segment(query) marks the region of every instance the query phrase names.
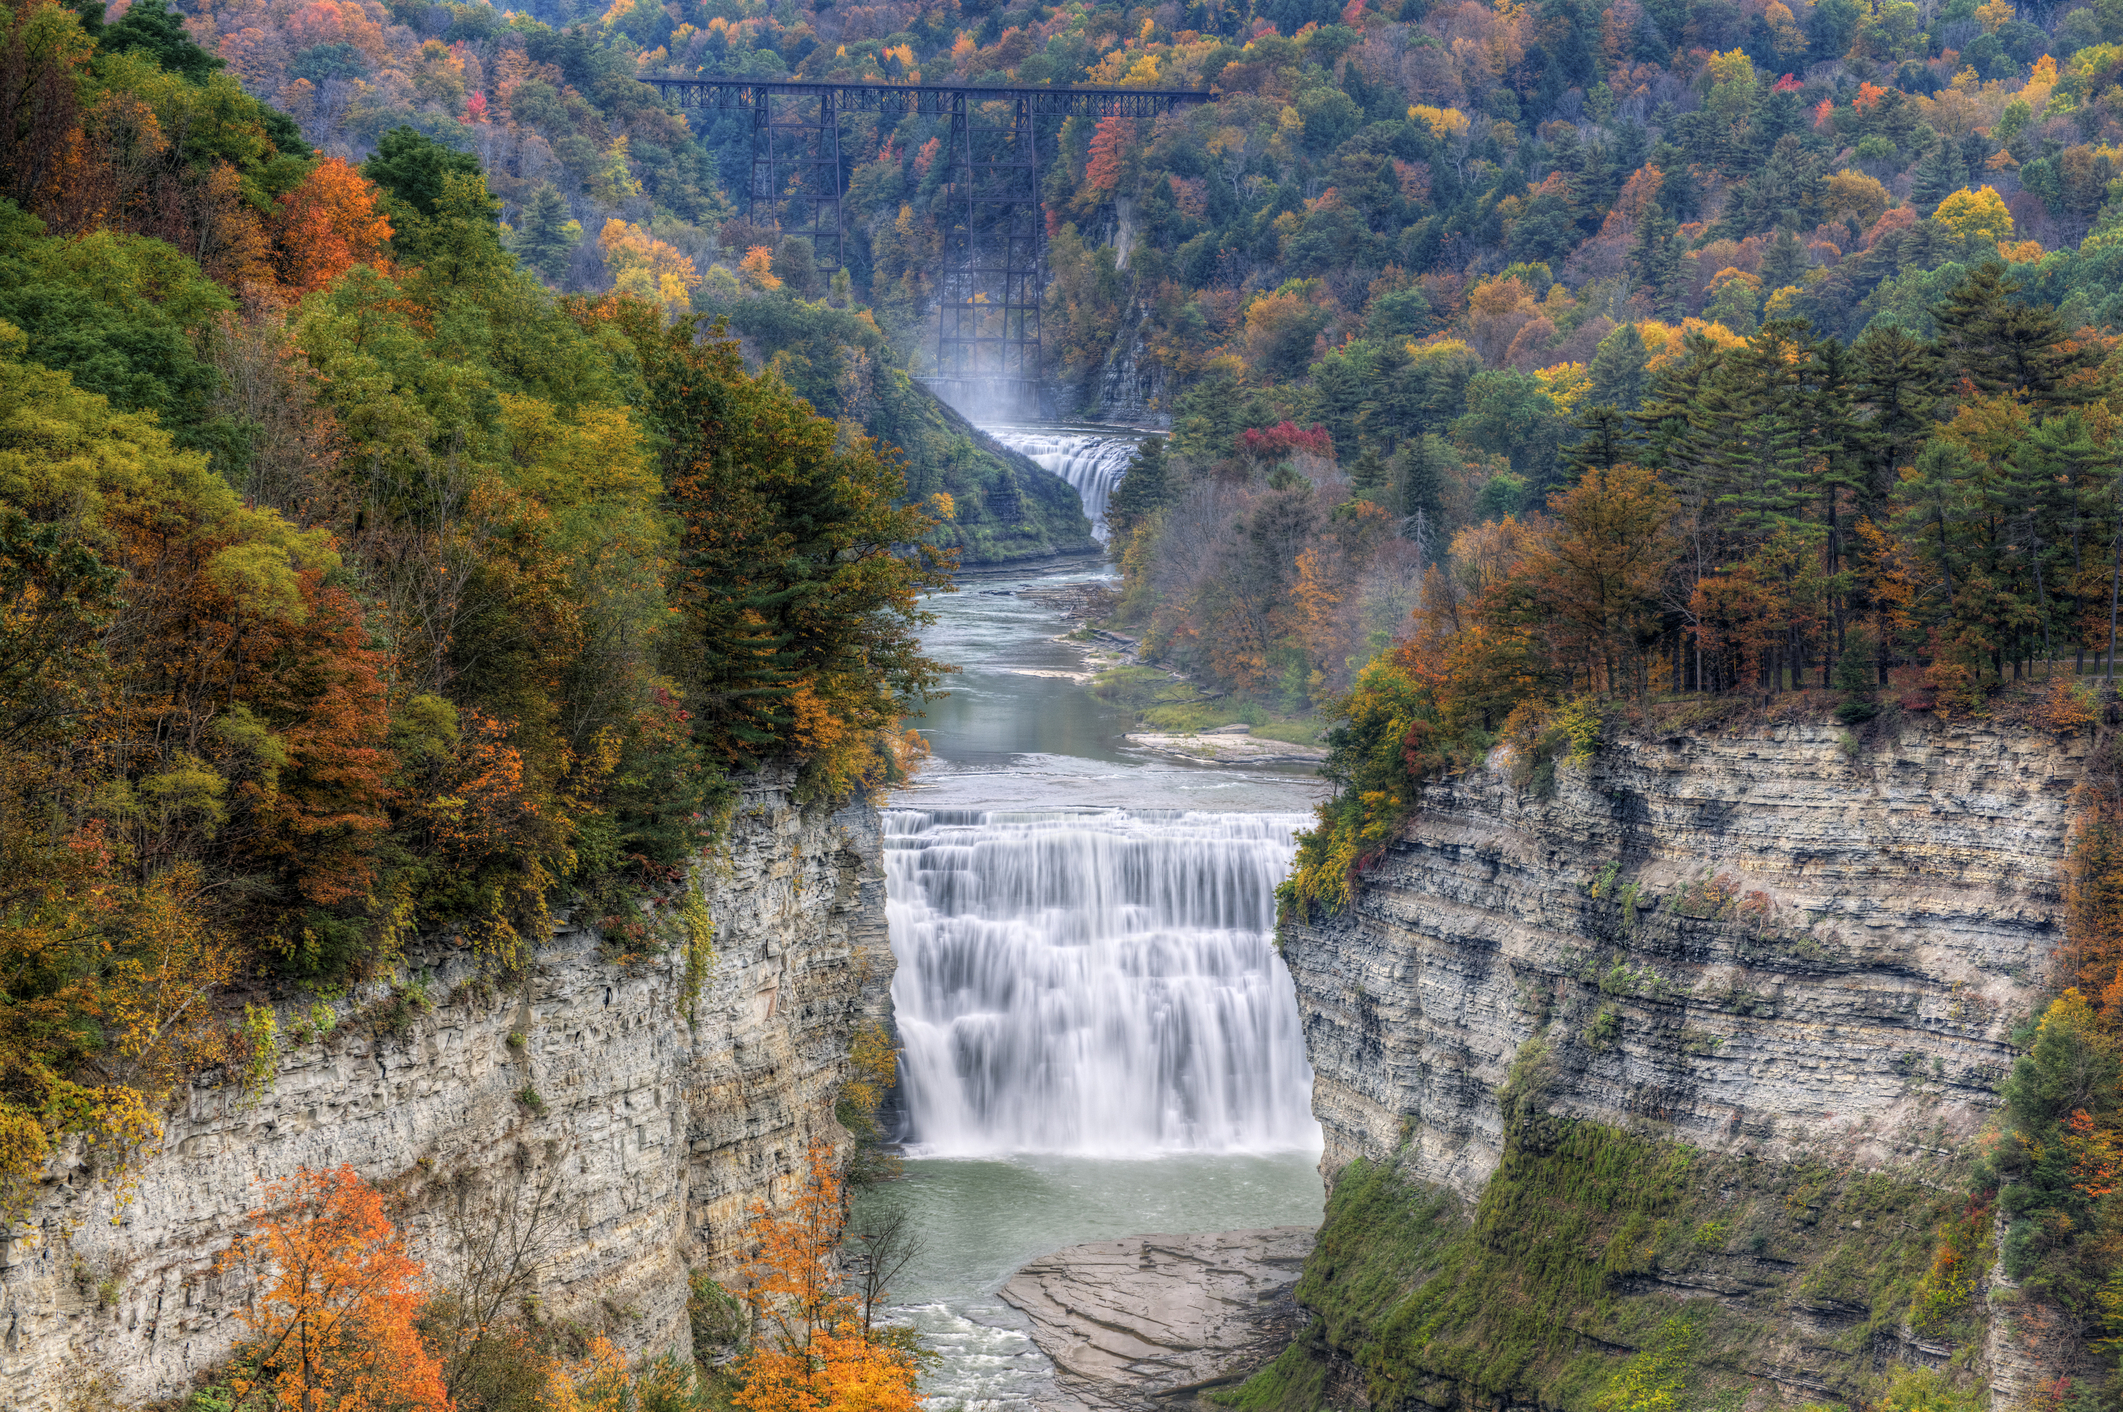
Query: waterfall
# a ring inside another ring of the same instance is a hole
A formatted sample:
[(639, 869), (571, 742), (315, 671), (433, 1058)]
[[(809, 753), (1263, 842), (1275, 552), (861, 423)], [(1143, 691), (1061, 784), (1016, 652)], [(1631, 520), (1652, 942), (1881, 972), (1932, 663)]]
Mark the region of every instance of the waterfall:
[(1275, 885), (1287, 872), (1304, 816), (1136, 810), (1023, 812), (892, 810), (885, 815), (888, 914), (898, 968), (891, 995), (904, 1053), (900, 1078), (910, 1145), (922, 1153), (956, 1156), (1018, 1151), (1134, 1156), (1165, 1152), (1317, 1148), (1318, 1129), (1309, 1111), (1310, 1081), (1291, 981), (1272, 945)]
[(1109, 537), (1104, 517), (1107, 500), (1132, 459), (1141, 438), (1140, 434), (1043, 428), (1002, 426), (984, 428), (995, 440), (1059, 476), (1077, 490), (1094, 535), (1102, 543)]

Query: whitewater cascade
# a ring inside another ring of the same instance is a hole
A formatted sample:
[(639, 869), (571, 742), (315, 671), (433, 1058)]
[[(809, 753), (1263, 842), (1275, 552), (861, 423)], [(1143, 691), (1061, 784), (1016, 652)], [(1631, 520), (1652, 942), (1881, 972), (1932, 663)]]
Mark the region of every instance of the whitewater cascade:
[(1017, 1151), (1132, 1156), (1164, 1152), (1317, 1148), (1319, 1139), (1292, 983), (1272, 945), (1275, 885), (1287, 872), (1304, 816), (1135, 810), (1010, 812), (893, 810), (884, 815), (888, 911), (898, 967), (891, 996), (904, 1051), (900, 1080), (910, 1146), (926, 1155), (965, 1156)]
[(1142, 435), (1133, 433), (1016, 426), (992, 426), (984, 428), (996, 441), (1059, 476), (1076, 489), (1096, 539), (1104, 543), (1109, 536), (1104, 517), (1107, 501), (1134, 455)]

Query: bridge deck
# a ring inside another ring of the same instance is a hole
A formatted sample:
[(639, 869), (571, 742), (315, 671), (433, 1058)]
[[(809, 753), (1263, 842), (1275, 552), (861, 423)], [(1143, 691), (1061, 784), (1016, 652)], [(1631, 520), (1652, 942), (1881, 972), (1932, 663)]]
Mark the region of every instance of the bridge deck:
[(1033, 116), (1154, 116), (1181, 106), (1215, 101), (1219, 95), (1210, 90), (866, 83), (713, 77), (684, 78), (650, 77), (641, 80), (685, 108), (752, 109), (764, 98), (813, 97), (828, 101), (835, 112), (950, 114), (958, 104), (1030, 98)]

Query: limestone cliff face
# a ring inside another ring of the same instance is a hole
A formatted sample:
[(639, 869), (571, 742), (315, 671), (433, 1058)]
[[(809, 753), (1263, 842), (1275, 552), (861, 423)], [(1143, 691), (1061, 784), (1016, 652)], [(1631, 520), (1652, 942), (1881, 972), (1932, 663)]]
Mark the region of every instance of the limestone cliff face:
[(1304, 1020), (1330, 1177), (1352, 1158), (1396, 1152), (1410, 1174), (1474, 1196), (1502, 1153), (1498, 1091), (1521, 1044), (1543, 1033), (1558, 1063), (1545, 1104), (1551, 1111), (1651, 1131), (1704, 1149), (1844, 1156), (1862, 1166), (1911, 1163), (1953, 1148), (1984, 1120), (2011, 1059), (2005, 1035), (2033, 1006), (2062, 933), (2058, 870), (2083, 743), (1981, 729), (1922, 726), (1846, 753), (1838, 727), (1814, 725), (1608, 744), (1588, 767), (1561, 766), (1548, 799), (1513, 785), (1508, 758), (1426, 790), (1421, 814), (1363, 879), (1357, 903), (1333, 919), (1287, 931), (1284, 944)]
[[(31, 1235), (0, 1246), (0, 1408), (57, 1409), (85, 1385), (132, 1403), (174, 1394), (226, 1355), (240, 1331), (231, 1310), (241, 1291), (213, 1265), (259, 1200), (258, 1183), (342, 1161), (404, 1198), (417, 1252), (445, 1279), (459, 1258), (450, 1210), (467, 1203), (475, 1219), (524, 1221), (545, 1191), (541, 1305), (549, 1315), (608, 1330), (625, 1345), (654, 1352), (687, 1340), (687, 1269), (731, 1275), (749, 1204), (784, 1200), (813, 1140), (848, 1141), (831, 1114), (852, 1030), (881, 1009), (890, 970), (875, 810), (859, 804), (830, 815), (797, 810), (783, 780), (755, 780), (744, 789), (724, 858), (699, 877), (715, 926), (715, 956), (689, 1020), (683, 1012), (683, 956), (658, 956), (632, 967), (607, 961), (594, 931), (566, 926), (519, 977), (492, 982), (459, 950), (431, 946), (408, 957), (434, 1005), (396, 1033), (381, 1032), (351, 997), (337, 1006), (338, 1027), (321, 1042), (286, 1042), (275, 1079), (250, 1099), (216, 1079), (196, 1083), (122, 1204), (77, 1153), (50, 1174), (28, 1219)], [(299, 1024), (293, 1008), (280, 1016), (283, 1037)]]
[[(1879, 1358), (1942, 1364), (1958, 1340), (1980, 1343), (1978, 1370), (2001, 1406), (2072, 1366), (2073, 1351), (2014, 1328), (1995, 1271), (1960, 1331), (1935, 1343), (1908, 1328), (1909, 1283), (1929, 1262), (1933, 1205), (1960, 1200), (1973, 1143), (2014, 1057), (2006, 1036), (2041, 1001), (2062, 937), (2061, 862), (2086, 741), (1927, 722), (1860, 744), (1833, 725), (1790, 725), (1605, 744), (1590, 765), (1560, 767), (1547, 795), (1515, 785), (1508, 757), (1426, 789), (1420, 814), (1364, 876), (1352, 907), (1282, 937), (1303, 1016), (1330, 1181), (1359, 1156), (1473, 1202), (1506, 1157), (1504, 1096), (1516, 1082), (1527, 1107), (1705, 1154), (1663, 1210), (1700, 1231), (1670, 1238), (1577, 1332), (1618, 1357), (1642, 1337), (1629, 1324), (1708, 1297), (1723, 1363), (1796, 1399), (1849, 1398)], [(1469, 1406), (1467, 1361), (1434, 1351), (1406, 1354), (1394, 1406)], [(1550, 1363), (1507, 1394), (1565, 1407), (1589, 1397)], [(1316, 1336), (1317, 1356), (1351, 1367), (1357, 1333)], [(1330, 1261), (1311, 1289), (1332, 1330), (1338, 1292)], [(1549, 1176), (1537, 1151), (1510, 1170), (1516, 1191)]]

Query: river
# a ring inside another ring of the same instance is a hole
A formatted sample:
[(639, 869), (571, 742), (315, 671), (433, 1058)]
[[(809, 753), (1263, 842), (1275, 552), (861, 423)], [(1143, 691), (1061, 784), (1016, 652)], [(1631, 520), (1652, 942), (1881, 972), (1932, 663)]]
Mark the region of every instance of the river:
[[(996, 1291), (1017, 1266), (1068, 1244), (1122, 1235), (1317, 1223), (1322, 1210), (1319, 1145), (1292, 986), (1272, 946), (1273, 892), (1322, 785), (1306, 773), (1196, 767), (1134, 751), (1120, 739), (1132, 719), (1092, 696), (1062, 619), (1022, 590), (1104, 576), (1098, 566), (976, 580), (934, 600), (928, 650), (963, 669), (918, 725), (932, 745), (931, 763), (887, 810), (885, 853), (901, 1058), (906, 1179), (869, 1189), (861, 1203), (904, 1205), (924, 1248), (893, 1290), (901, 1317), (920, 1328), (942, 1361), (922, 1382), (932, 1408), (1029, 1409), (1051, 1384), (1051, 1368)], [(1041, 458), (1113, 461), (1048, 429), (1009, 429), (1054, 438)], [(1102, 507), (1111, 479), (1079, 488)]]

